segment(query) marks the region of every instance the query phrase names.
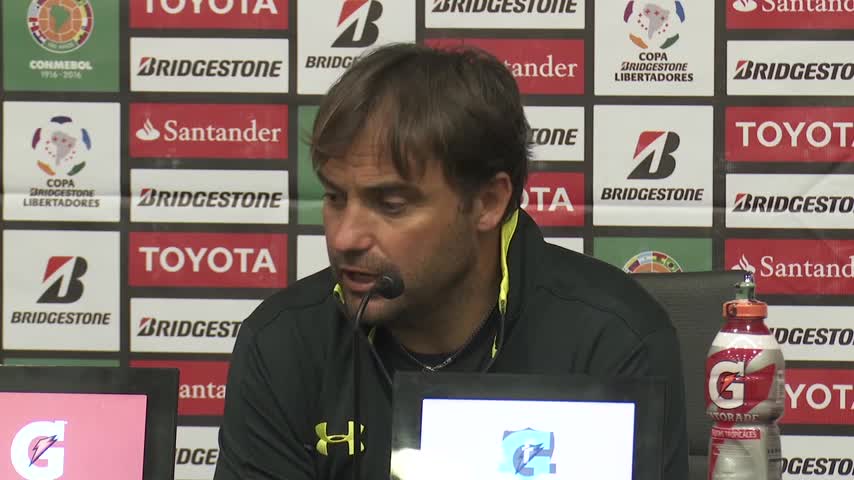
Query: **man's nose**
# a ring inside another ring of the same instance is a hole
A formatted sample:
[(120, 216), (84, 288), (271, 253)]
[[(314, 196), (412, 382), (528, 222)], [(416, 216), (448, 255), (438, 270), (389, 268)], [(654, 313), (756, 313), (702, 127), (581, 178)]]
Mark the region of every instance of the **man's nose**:
[(327, 226), (327, 232), (332, 234), (327, 236), (327, 241), (333, 249), (340, 252), (351, 251), (366, 251), (373, 246), (375, 239), (375, 229), (369, 211), (358, 204), (351, 203), (336, 217), (336, 224), (330, 230)]

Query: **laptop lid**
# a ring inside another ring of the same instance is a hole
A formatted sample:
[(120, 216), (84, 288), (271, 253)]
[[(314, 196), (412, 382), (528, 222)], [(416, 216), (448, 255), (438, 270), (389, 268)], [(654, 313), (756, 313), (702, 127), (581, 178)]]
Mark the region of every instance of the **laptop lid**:
[(173, 478), (177, 414), (178, 370), (106, 367), (22, 366), (0, 366), (0, 478), (86, 480), (160, 480)]
[(604, 378), (579, 375), (542, 375), (397, 372), (393, 383), (391, 479), (414, 480), (433, 478), (454, 479), (533, 479), (538, 480), (595, 478), (599, 480), (659, 480), (661, 472), (665, 385), (662, 379), (628, 377)]

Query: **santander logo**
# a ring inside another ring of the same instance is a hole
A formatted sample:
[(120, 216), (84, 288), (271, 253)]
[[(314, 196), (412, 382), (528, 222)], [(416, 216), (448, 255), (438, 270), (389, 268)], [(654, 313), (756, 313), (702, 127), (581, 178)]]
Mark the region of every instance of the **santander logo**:
[(742, 254), (739, 259), (738, 263), (737, 263), (730, 268), (733, 270), (743, 270), (751, 273), (755, 273), (756, 271), (755, 267), (750, 263), (746, 256)]
[(131, 156), (135, 157), (154, 158), (223, 158), (246, 159), (286, 159), (288, 155), (288, 105), (175, 104), (130, 104), (130, 122), (135, 126), (130, 141)]
[(426, 39), (426, 44), (436, 48), (451, 47), (462, 44), (471, 45), (481, 48), (493, 54), (502, 61), (513, 74), (523, 94), (584, 94), (584, 41), (573, 39), (456, 39)]
[(761, 294), (820, 295), (854, 295), (854, 240), (754, 239), (728, 239), (725, 244), (725, 264), (731, 269), (739, 269), (754, 272), (757, 280), (757, 292)]
[(136, 138), (145, 141), (152, 141), (156, 140), (161, 137), (160, 131), (155, 128), (152, 124), (150, 119), (146, 119), (143, 127), (136, 131)]
[(754, 0), (735, 0), (733, 3), (733, 7), (736, 11), (745, 13), (755, 11), (758, 7), (758, 3)]

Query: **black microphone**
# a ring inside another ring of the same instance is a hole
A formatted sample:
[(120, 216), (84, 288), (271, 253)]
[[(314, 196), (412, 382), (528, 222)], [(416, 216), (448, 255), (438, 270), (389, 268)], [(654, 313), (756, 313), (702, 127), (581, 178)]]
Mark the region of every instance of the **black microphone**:
[(354, 480), (359, 480), (360, 466), (361, 442), (360, 403), (360, 370), (359, 366), (360, 352), (360, 327), (362, 317), (370, 299), (377, 295), (387, 299), (393, 299), (399, 297), (404, 291), (404, 283), (401, 277), (394, 273), (384, 273), (378, 279), (362, 299), (354, 319), (353, 330), (353, 380), (354, 384), (353, 391), (354, 413), (354, 441), (353, 445), (354, 465), (353, 476)]

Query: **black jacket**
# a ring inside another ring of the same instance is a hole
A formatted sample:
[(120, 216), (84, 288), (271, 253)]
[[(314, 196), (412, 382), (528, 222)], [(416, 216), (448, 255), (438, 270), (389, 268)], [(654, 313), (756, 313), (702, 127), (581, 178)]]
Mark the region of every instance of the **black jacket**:
[[(335, 480), (352, 478), (352, 434), (353, 403), (352, 398), (352, 328), (333, 292), (335, 283), (328, 269), (301, 280), (264, 301), (243, 323), (232, 354), (215, 480), (275, 479), (280, 480)], [(494, 356), (481, 364), (491, 372), (516, 373), (574, 373), (658, 376), (668, 379), (663, 468), (663, 480), (682, 480), (688, 477), (688, 454), (683, 384), (678, 339), (665, 311), (629, 275), (601, 261), (545, 242), (536, 223), (522, 210), (514, 233), (508, 230), (505, 277), (510, 279), (504, 315), (493, 315), (497, 338)], [(390, 378), (394, 366), (386, 343), (375, 345), (373, 331), (361, 347), (360, 421), (365, 427), (361, 441), (366, 447), (361, 466), (361, 479), (389, 479), (391, 406)]]

